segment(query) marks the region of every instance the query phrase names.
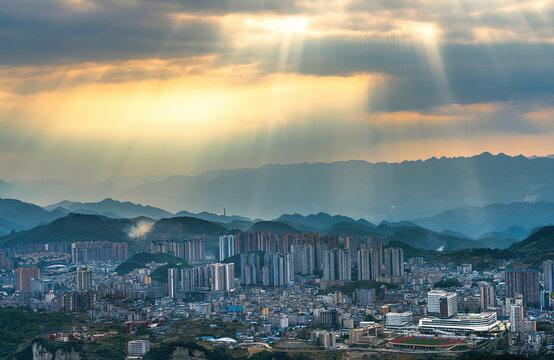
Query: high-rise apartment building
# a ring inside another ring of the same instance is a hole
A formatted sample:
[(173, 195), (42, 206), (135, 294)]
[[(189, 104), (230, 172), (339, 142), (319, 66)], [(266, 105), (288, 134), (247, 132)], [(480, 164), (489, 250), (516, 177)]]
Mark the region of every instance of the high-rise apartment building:
[(260, 254), (255, 252), (247, 253), (240, 254), (240, 263), (241, 283), (245, 285), (249, 285), (258, 283), (261, 279), (261, 258)]
[(524, 307), (522, 295), (517, 295), (512, 304), (508, 305), (510, 310), (509, 314), (510, 318), (510, 331), (516, 333), (523, 333), (525, 330)]
[(264, 286), (287, 286), (294, 282), (294, 275), (295, 271), (294, 266), (294, 254), (266, 253), (264, 256), (264, 264), (262, 277)]
[(219, 237), (219, 260), (222, 261), (226, 259), (235, 255), (235, 236), (233, 235), (224, 235)]
[(125, 242), (116, 242), (112, 243), (112, 257), (113, 261), (126, 261), (128, 258), (128, 244)]
[(234, 264), (232, 263), (228, 264), (218, 263), (208, 265), (210, 270), (210, 282), (212, 291), (229, 291), (234, 289)]
[(163, 253), (175, 256), (186, 260), (187, 263), (192, 263), (204, 260), (204, 247), (203, 240), (199, 239), (182, 239), (178, 240), (155, 240), (150, 242), (150, 252), (155, 253)]
[(382, 257), (383, 250), (383, 246), (382, 239), (379, 237), (375, 236), (371, 236), (367, 238), (366, 239), (364, 243), (365, 247), (366, 248), (377, 249), (381, 255)]
[(549, 293), (553, 293), (554, 291), (554, 261), (552, 260), (548, 260), (543, 262), (542, 266), (543, 270), (544, 284), (544, 290)]
[(76, 277), (77, 289), (80, 290), (88, 290), (92, 289), (92, 271), (87, 269), (88, 268), (82, 268), (84, 269), (77, 270)]
[(201, 266), (189, 267), (181, 269), (180, 290), (184, 292), (194, 292), (198, 290), (206, 290), (211, 287), (210, 276), (210, 269), (209, 265), (207, 266)]
[(495, 291), (494, 286), (489, 283), (482, 282), (477, 285), (479, 285), (480, 293), (480, 308), (481, 310), (485, 310), (496, 306)]
[(375, 248), (369, 248), (367, 249), (362, 249), (358, 251), (358, 280), (376, 280), (380, 275), (381, 264), (379, 250)]
[(399, 248), (385, 248), (384, 252), (385, 276), (398, 277), (404, 276), (404, 253), (403, 249)]
[(522, 296), (524, 306), (537, 307), (540, 305), (539, 292), (539, 273), (535, 270), (521, 270), (517, 271), (506, 271), (505, 275), (506, 289), (506, 298), (515, 298), (517, 294), (521, 294)]
[(78, 311), (89, 310), (93, 308), (96, 299), (95, 294), (91, 291), (81, 291), (73, 291), (64, 293), (62, 299), (62, 307), (63, 311), (68, 312), (74, 312)]
[(178, 269), (174, 268), (169, 268), (168, 271), (168, 293), (169, 297), (173, 298), (177, 298), (178, 282)]
[(371, 288), (372, 289), (356, 289), (354, 293), (353, 294), (353, 299), (357, 305), (366, 306), (372, 305), (375, 301), (376, 297), (376, 294), (375, 289)]
[(325, 281), (351, 281), (351, 260), (350, 251), (336, 248), (334, 249), (325, 251), (323, 258), (323, 277)]
[(312, 275), (315, 270), (315, 252), (314, 245), (294, 244), (296, 245), (291, 245), (291, 251), (294, 256), (294, 264), (296, 273), (304, 275)]
[(343, 248), (346, 249), (351, 250), (351, 252), (355, 252), (356, 248), (356, 241), (355, 237), (351, 236), (344, 236), (343, 239)]
[(72, 263), (77, 264), (85, 264), (94, 261), (125, 261), (128, 257), (128, 244), (124, 242), (95, 241), (94, 241), (88, 241), (84, 242), (75, 242), (71, 244)]
[(40, 278), (40, 271), (37, 267), (30, 268), (24, 267), (20, 267), (15, 270), (15, 289), (28, 294), (31, 293), (31, 281), (33, 278), (38, 279)]

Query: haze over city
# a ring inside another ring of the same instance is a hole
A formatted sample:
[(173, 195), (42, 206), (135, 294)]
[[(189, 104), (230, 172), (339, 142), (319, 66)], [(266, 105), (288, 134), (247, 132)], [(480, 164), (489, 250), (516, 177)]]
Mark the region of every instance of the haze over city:
[(554, 360), (554, 0), (0, 0), (0, 360), (368, 360)]

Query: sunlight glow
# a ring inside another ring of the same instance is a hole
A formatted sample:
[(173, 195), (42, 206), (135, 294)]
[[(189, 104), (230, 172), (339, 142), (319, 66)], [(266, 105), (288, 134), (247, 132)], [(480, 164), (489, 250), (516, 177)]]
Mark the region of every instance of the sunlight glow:
[(270, 32), (283, 34), (300, 33), (304, 33), (307, 31), (309, 22), (306, 17), (294, 17), (276, 18), (260, 19), (252, 17), (244, 19), (244, 24), (249, 27), (255, 27), (253, 28), (263, 29)]

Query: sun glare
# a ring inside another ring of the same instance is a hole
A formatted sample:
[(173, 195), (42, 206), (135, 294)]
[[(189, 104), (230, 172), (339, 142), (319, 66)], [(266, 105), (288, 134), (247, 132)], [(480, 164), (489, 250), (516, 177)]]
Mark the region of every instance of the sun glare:
[(305, 17), (287, 17), (285, 18), (275, 18), (263, 19), (249, 18), (245, 19), (245, 25), (247, 26), (259, 28), (275, 33), (287, 34), (300, 33), (306, 33), (308, 26), (308, 19)]

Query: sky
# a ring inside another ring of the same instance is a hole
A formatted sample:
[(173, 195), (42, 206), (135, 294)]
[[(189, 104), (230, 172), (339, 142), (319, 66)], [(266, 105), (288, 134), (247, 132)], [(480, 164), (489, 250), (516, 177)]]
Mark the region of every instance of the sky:
[(443, 156), (475, 155), (484, 151), (543, 156), (554, 152), (554, 0), (209, 0), (0, 0), (0, 180), (34, 180), (54, 178), (76, 181), (98, 181), (118, 177), (142, 177), (200, 173), (209, 169), (255, 167), (270, 163), (328, 162), (340, 160), (397, 161)]

